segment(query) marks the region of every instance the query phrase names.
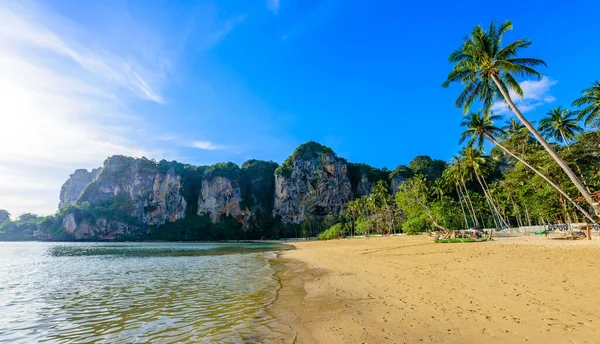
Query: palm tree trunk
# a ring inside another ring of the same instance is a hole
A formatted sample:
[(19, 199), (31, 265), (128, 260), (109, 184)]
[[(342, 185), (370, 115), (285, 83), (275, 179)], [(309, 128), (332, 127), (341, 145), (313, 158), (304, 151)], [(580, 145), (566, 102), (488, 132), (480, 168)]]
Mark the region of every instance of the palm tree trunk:
[(498, 224), (495, 214), (489, 199), (488, 199), (486, 191), (485, 193), (485, 188), (479, 179), (479, 177), (477, 173), (475, 171), (476, 178), (480, 185), (484, 193), (484, 197), (485, 199), (493, 219), (494, 223), (497, 226), (495, 227), (499, 227)]
[(528, 222), (528, 225), (531, 226), (532, 226), (531, 220), (528, 209), (526, 204), (524, 203), (526, 218)]
[(498, 88), (506, 101), (515, 114), (527, 128), (542, 145), (551, 156), (565, 172), (569, 178), (574, 184), (579, 191), (586, 200), (593, 208), (597, 216), (600, 217), (600, 203), (594, 201), (592, 197), (580, 180), (577, 177), (567, 164), (546, 141), (526, 118), (521, 113), (512, 100), (504, 84), (500, 81), (496, 75), (492, 74), (492, 78)]
[[(503, 212), (500, 212), (499, 207), (500, 206), (496, 206), (494, 202), (494, 198), (493, 198), (488, 185), (485, 179), (486, 178), (481, 177), (482, 181), (486, 188), (490, 199), (494, 205), (495, 208), (498, 216), (507, 227), (508, 228), (510, 227), (507, 217), (503, 215)], [(497, 200), (496, 201), (499, 203)]]
[(475, 170), (476, 179), (477, 178), (479, 183), (483, 189), (484, 195), (489, 203), (492, 213), (493, 216), (498, 218), (498, 221), (500, 225), (499, 227), (501, 227), (501, 225), (505, 225), (507, 229), (509, 227), (501, 216), (494, 203), (493, 200), (487, 191), (484, 185), (481, 180), (481, 178)]
[(471, 214), (472, 217), (476, 226), (480, 226), (479, 222), (477, 218), (475, 210), (468, 192), (468, 190), (464, 181), (462, 183), (463, 190), (464, 188), (464, 192), (468, 201), (468, 205), (470, 206)]
[(455, 186), (459, 200), (465, 223), (465, 229), (468, 229), (469, 227), (468, 221), (466, 215), (461, 197), (460, 191), (459, 191), (457, 183), (455, 183)]
[(503, 150), (508, 154), (522, 163), (537, 174), (543, 179), (547, 182), (553, 187), (562, 195), (567, 199), (586, 217), (594, 224), (597, 222), (565, 192), (553, 182), (549, 179), (543, 174), (535, 168), (516, 155), (499, 143), (490, 135), (485, 136), (494, 144), (499, 147)]

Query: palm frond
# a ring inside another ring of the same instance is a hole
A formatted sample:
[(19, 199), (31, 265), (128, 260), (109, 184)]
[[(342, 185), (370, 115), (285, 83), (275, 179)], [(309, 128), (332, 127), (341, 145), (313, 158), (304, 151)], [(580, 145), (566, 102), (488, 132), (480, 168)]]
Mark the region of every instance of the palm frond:
[(508, 73), (504, 73), (504, 74), (502, 78), (505, 84), (508, 88), (512, 90), (522, 99), (523, 99), (524, 95), (524, 93), (520, 85), (512, 75), (512, 74)]

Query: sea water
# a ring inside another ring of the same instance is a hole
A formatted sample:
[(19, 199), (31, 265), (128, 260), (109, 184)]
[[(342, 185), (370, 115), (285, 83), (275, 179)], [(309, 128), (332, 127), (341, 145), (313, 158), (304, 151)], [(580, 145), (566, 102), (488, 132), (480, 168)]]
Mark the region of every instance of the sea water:
[(66, 342), (81, 343), (101, 342), (110, 343), (150, 342), (155, 343), (193, 342), (210, 343), (241, 343), (284, 340), (291, 334), (265, 312), (265, 308), (276, 298), (279, 285), (274, 266), (268, 262), (268, 252), (288, 248), (284, 245), (264, 243), (72, 243), (0, 242), (0, 342), (21, 343), (43, 342), (62, 343)]

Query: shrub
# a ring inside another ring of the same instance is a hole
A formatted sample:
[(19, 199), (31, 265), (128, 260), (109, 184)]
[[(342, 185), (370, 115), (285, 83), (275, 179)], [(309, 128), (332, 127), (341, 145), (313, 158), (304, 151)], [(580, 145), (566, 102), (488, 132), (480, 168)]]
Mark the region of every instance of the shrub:
[(329, 228), (318, 235), (318, 239), (321, 240), (328, 240), (342, 238), (344, 235), (344, 228), (342, 223), (337, 223)]
[(403, 224), (402, 229), (406, 234), (413, 235), (421, 233), (430, 228), (430, 222), (427, 218), (425, 214), (422, 214), (421, 216), (410, 218), (406, 220)]
[(371, 221), (367, 220), (360, 219), (356, 222), (356, 226), (355, 229), (357, 234), (366, 236), (371, 232), (373, 231), (373, 224)]

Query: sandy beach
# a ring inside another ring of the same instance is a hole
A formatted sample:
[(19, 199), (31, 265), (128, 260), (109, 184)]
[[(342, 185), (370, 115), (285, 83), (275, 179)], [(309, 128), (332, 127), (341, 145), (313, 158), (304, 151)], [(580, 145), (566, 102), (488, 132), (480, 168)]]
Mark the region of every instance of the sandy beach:
[(516, 343), (521, 342), (544, 343), (596, 343), (600, 341), (600, 263), (600, 239), (568, 241), (537, 237), (500, 238), (488, 243), (436, 244), (428, 236), (399, 236), (393, 237), (292, 243), (297, 249), (281, 253), (281, 262), (284, 266), (280, 274), (282, 286), (278, 300), (270, 311), (297, 333), (296, 343)]

